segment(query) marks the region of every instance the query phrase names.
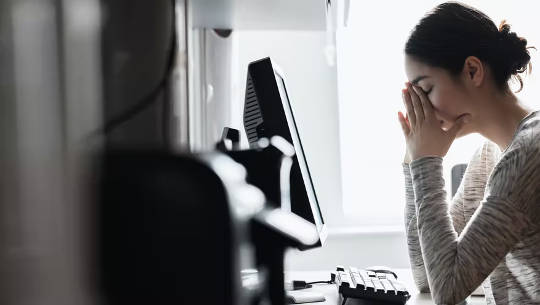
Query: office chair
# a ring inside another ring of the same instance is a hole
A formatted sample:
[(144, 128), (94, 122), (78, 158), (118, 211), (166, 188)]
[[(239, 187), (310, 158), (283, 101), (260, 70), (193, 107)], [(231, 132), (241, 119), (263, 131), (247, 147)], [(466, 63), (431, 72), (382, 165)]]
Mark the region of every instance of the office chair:
[(452, 167), (451, 172), (451, 180), (452, 198), (456, 194), (457, 190), (458, 189), (463, 176), (466, 170), (467, 166), (468, 165), (464, 163), (462, 164), (457, 164)]

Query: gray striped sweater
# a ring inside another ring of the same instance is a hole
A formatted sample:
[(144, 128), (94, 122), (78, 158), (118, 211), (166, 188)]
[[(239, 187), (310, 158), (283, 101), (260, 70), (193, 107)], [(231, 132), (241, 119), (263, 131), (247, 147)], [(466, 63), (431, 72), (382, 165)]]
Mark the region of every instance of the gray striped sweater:
[(456, 194), (451, 202), (447, 202), (442, 171), (442, 157), (424, 157), (403, 166), (406, 190), (405, 225), (409, 253), (414, 279), (420, 291), (430, 292), (436, 304), (456, 304), (461, 302), (484, 281), (487, 304), (540, 304), (540, 112), (533, 112), (521, 121), (508, 148), (502, 153), (494, 143), (487, 141), (474, 155), (469, 164)]

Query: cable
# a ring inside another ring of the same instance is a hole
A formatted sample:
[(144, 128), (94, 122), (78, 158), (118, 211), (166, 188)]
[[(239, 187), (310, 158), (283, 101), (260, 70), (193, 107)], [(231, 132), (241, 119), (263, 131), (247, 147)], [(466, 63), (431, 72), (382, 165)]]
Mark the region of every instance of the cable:
[(292, 283), (292, 289), (295, 290), (299, 290), (304, 289), (311, 288), (313, 284), (333, 284), (336, 282), (332, 281), (317, 281), (309, 282), (297, 280), (293, 280)]
[(346, 296), (343, 300), (343, 301), (341, 305), (345, 305), (346, 302), (348, 298)]
[[(171, 0), (173, 6), (172, 13), (172, 21), (171, 44), (164, 73), (161, 80), (158, 84), (148, 95), (143, 98), (132, 107), (124, 112), (118, 115), (104, 124), (103, 128), (97, 131), (98, 134), (106, 134), (108, 133), (154, 103), (157, 97), (166, 85), (170, 75), (174, 67), (176, 56), (177, 35), (176, 28), (176, 0)], [(166, 131), (164, 129), (164, 136)]]
[(306, 283), (307, 285), (316, 284), (333, 284), (336, 282), (332, 281), (313, 281), (315, 282), (310, 282)]

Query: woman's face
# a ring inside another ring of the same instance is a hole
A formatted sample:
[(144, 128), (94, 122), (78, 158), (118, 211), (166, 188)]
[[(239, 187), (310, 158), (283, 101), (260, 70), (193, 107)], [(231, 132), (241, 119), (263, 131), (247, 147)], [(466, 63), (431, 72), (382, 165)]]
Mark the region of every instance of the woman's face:
[[(409, 82), (418, 86), (424, 91), (434, 107), (436, 116), (441, 123), (441, 127), (445, 130), (451, 128), (459, 116), (466, 113), (470, 113), (469, 105), (471, 105), (465, 89), (463, 85), (459, 83), (459, 80), (451, 76), (449, 72), (441, 68), (432, 67), (417, 60), (410, 56), (406, 55), (405, 60), (405, 64), (406, 74)], [(464, 129), (458, 135), (458, 137), (471, 132)]]

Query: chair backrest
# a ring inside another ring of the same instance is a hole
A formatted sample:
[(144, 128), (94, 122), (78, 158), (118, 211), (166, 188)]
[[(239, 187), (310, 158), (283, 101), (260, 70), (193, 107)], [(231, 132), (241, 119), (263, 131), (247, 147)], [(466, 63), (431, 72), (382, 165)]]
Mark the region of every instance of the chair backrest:
[(455, 195), (459, 186), (463, 176), (467, 167), (467, 164), (457, 164), (452, 167), (451, 174), (451, 180), (452, 198)]

